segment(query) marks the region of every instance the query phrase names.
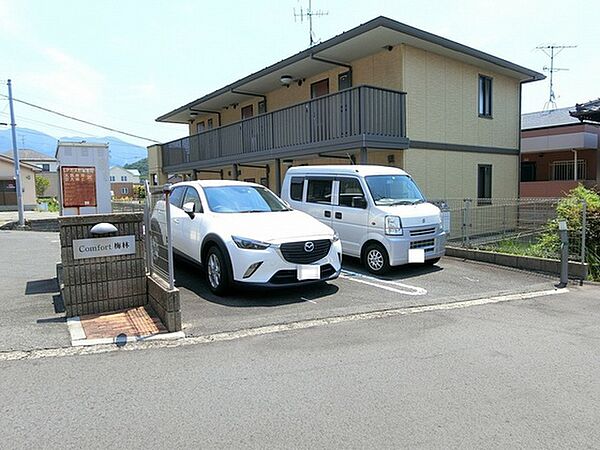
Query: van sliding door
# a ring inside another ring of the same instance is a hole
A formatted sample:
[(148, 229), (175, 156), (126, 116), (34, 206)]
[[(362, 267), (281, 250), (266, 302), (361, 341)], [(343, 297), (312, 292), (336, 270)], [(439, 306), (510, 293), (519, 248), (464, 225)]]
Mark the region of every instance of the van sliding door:
[(307, 177), (307, 184), (306, 205), (305, 212), (316, 218), (326, 225), (331, 226), (332, 224), (332, 211), (333, 207), (332, 203), (333, 195), (333, 177)]

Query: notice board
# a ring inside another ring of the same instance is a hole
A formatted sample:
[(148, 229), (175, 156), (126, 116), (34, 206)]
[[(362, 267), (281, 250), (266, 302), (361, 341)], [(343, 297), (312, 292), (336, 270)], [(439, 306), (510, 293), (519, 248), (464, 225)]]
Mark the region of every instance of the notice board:
[(96, 191), (96, 171), (95, 167), (86, 167), (64, 166), (61, 169), (63, 207), (78, 207), (97, 206)]

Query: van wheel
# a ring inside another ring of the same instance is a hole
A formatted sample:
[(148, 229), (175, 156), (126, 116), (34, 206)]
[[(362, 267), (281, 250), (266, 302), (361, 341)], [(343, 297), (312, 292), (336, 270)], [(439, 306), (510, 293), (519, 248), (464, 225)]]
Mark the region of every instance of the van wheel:
[(368, 245), (364, 252), (363, 263), (370, 272), (377, 275), (382, 275), (389, 271), (390, 267), (389, 262), (389, 258), (386, 249), (380, 243), (373, 243)]
[(223, 255), (220, 249), (213, 245), (207, 252), (205, 262), (206, 279), (207, 279), (210, 290), (215, 294), (221, 296), (225, 294), (230, 289), (229, 263)]

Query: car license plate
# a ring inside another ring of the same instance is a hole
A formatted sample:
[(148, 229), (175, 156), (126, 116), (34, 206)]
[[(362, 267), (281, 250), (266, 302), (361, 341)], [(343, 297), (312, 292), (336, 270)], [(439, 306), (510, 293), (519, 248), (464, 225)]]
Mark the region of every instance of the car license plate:
[(309, 280), (320, 279), (320, 265), (299, 265), (297, 268), (297, 277), (299, 281), (305, 280)]
[(411, 263), (424, 263), (425, 261), (425, 253), (424, 249), (409, 249), (408, 258), (408, 262)]

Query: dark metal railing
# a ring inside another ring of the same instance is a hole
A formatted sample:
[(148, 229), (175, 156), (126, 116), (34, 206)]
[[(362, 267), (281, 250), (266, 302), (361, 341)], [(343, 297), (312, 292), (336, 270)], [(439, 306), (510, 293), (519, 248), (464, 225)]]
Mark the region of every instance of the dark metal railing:
[(405, 117), (405, 93), (387, 89), (369, 86), (358, 86), (254, 117), (163, 144), (162, 149), (163, 167), (166, 169), (190, 163), (306, 145), (333, 142), (360, 135), (394, 138), (406, 138)]

